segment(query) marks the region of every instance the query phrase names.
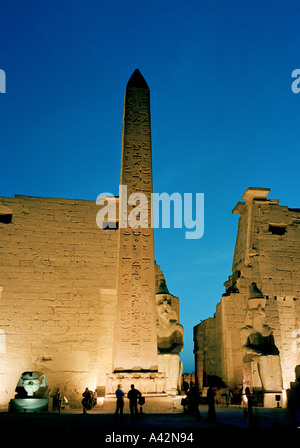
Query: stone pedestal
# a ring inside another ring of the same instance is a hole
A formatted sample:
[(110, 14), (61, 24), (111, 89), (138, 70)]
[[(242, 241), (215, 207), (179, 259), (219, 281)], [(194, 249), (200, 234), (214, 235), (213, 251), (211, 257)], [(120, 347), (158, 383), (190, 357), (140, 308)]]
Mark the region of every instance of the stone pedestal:
[(180, 360), (179, 354), (158, 354), (158, 368), (159, 372), (165, 372), (166, 376), (166, 391), (169, 395), (176, 396), (180, 390), (181, 386), (182, 363)]
[(129, 400), (127, 399), (127, 395), (131, 388), (131, 384), (134, 384), (135, 388), (140, 391), (145, 400), (145, 404), (143, 407), (144, 412), (149, 413), (167, 413), (172, 412), (175, 407), (174, 397), (169, 396), (166, 392), (166, 376), (165, 372), (120, 372), (116, 373), (108, 374), (106, 380), (106, 394), (103, 401), (102, 410), (109, 413), (115, 412), (116, 406), (116, 397), (115, 393), (120, 383), (122, 391), (125, 393), (124, 402), (124, 412), (129, 414)]
[(262, 383), (259, 374), (257, 362), (253, 361), (249, 361), (251, 362), (244, 362), (243, 365), (243, 390), (245, 390), (247, 386), (251, 390), (255, 389), (256, 390), (262, 390)]
[(282, 407), (282, 396), (281, 392), (270, 392), (268, 393), (264, 393), (264, 402), (263, 404), (265, 408), (271, 408)]
[(14, 399), (10, 400), (9, 407), (9, 411), (12, 412), (24, 412), (31, 413), (44, 412), (48, 411), (48, 407), (49, 401), (47, 398), (17, 398), (19, 399)]
[(140, 371), (136, 372), (121, 372), (108, 374), (106, 378), (106, 396), (114, 395), (120, 383), (121, 388), (126, 395), (130, 389), (132, 384), (134, 384), (135, 388), (139, 390), (143, 395), (148, 394), (159, 394), (166, 393), (166, 376), (165, 372), (145, 372)]
[[(174, 399), (166, 394), (144, 394), (145, 402), (143, 406), (143, 412), (146, 414), (156, 413), (154, 414), (163, 413), (173, 413), (174, 409), (178, 409), (174, 400)], [(106, 396), (103, 401), (101, 405), (99, 405), (99, 411), (105, 413), (115, 413), (116, 407), (116, 396)], [(125, 395), (124, 400), (124, 414), (130, 414), (129, 404), (129, 400)]]

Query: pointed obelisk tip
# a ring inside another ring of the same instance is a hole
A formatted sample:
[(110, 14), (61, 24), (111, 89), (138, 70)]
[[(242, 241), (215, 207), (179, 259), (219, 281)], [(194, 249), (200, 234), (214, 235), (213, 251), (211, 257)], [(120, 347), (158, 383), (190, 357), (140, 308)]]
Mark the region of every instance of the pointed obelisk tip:
[(139, 70), (140, 69), (135, 69), (127, 84), (127, 88), (136, 88), (147, 89), (149, 90), (147, 83)]

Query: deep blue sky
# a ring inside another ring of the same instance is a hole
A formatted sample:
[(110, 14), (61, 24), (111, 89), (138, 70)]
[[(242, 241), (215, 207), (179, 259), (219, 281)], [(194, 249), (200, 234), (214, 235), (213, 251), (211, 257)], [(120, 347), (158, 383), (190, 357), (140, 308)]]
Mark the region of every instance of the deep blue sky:
[(135, 68), (140, 68), (151, 90), (153, 168), (155, 192), (205, 193), (205, 233), (201, 240), (186, 240), (182, 230), (156, 229), (156, 259), (164, 271), (170, 292), (181, 298), (181, 322), (185, 327), (184, 371), (194, 371), (192, 334), (193, 328), (200, 320), (212, 316), (224, 290), (223, 283), (230, 274), (237, 228), (238, 217), (230, 212), (249, 186), (271, 187), (270, 197), (279, 199), (282, 205), (300, 207), (299, 178), (300, 96), (291, 92), (292, 70), (300, 68), (299, 1), (195, 0), (191, 1), (165, 0), (143, 2), (134, 0), (68, 1), (16, 1), (2, 2), (0, 20), (0, 68), (6, 71), (8, 93), (0, 95), (0, 136), (1, 158), (0, 196), (13, 196), (17, 194), (96, 200), (98, 194), (105, 191), (118, 194), (121, 148), (123, 101), (126, 84)]

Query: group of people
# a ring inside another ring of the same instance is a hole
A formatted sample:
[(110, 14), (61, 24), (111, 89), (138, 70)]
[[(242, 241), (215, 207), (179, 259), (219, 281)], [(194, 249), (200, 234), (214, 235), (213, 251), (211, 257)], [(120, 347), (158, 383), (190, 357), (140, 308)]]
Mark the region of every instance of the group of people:
[[(188, 413), (194, 416), (198, 419), (200, 418), (200, 413), (199, 409), (200, 399), (199, 393), (197, 385), (191, 384), (191, 387), (185, 390), (186, 394), (186, 398), (182, 399), (182, 403), (187, 410)], [(216, 420), (215, 405), (215, 398), (216, 394), (212, 387), (210, 386), (207, 392), (206, 402), (208, 406), (208, 414), (207, 416), (208, 420)]]
[[(145, 398), (144, 398), (139, 390), (135, 389), (134, 384), (132, 384), (130, 390), (127, 394), (127, 397), (129, 400), (130, 411), (132, 418), (137, 418), (138, 414), (138, 409), (137, 405), (139, 404), (141, 407), (140, 411), (142, 412), (142, 407), (145, 402)], [(86, 388), (82, 395), (83, 397), (82, 401), (83, 409), (83, 414), (90, 410), (96, 405), (97, 401), (97, 389), (93, 392), (86, 387)], [(120, 384), (115, 392), (117, 400), (115, 414), (116, 418), (119, 414), (121, 418), (123, 417), (124, 399), (125, 394), (122, 390)]]
[(97, 390), (94, 391), (94, 392), (88, 389), (88, 387), (86, 387), (86, 388), (82, 395), (83, 397), (82, 401), (83, 409), (83, 413), (85, 414), (87, 410), (91, 410), (97, 403)]
[[(135, 389), (134, 384), (131, 384), (131, 388), (129, 392), (127, 394), (127, 398), (129, 399), (129, 403), (131, 416), (133, 418), (137, 418), (138, 416), (138, 410), (137, 405), (139, 404), (141, 407), (141, 413), (142, 411), (142, 407), (145, 402), (144, 398), (139, 390)], [(118, 385), (118, 387), (115, 393), (117, 398), (117, 401), (115, 414), (116, 418), (120, 413), (120, 418), (124, 417), (123, 416), (124, 400), (125, 393), (121, 390), (121, 385)]]
[(60, 414), (61, 408), (64, 408), (69, 404), (67, 398), (61, 393), (60, 388), (57, 387), (52, 390), (53, 391), (49, 390), (49, 395), (52, 399), (52, 411), (58, 411)]

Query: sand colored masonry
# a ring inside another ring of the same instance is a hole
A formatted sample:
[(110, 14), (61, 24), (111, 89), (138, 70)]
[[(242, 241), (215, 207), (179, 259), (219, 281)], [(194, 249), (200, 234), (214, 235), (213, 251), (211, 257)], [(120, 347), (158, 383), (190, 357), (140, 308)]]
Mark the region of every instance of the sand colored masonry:
[[(277, 395), (280, 394), (280, 403), (284, 404), (287, 391), (295, 380), (295, 369), (300, 363), (300, 209), (294, 209), (280, 205), (278, 200), (268, 199), (269, 189), (263, 188), (249, 188), (235, 207), (232, 213), (240, 215), (232, 268), (232, 274), (225, 283), (226, 292), (217, 306), (214, 317), (204, 320), (194, 328), (196, 372), (200, 388), (208, 386), (209, 382), (222, 383), (232, 389), (250, 386), (265, 395), (263, 404), (273, 406)], [(253, 335), (257, 333), (250, 318), (254, 310), (263, 320), (261, 333), (266, 337), (271, 335), (280, 355), (262, 359), (274, 368), (269, 368), (268, 372), (281, 370), (282, 386), (280, 391), (276, 385), (273, 395), (267, 396), (267, 392), (271, 394), (270, 387), (263, 384), (263, 363), (257, 358), (247, 363), (245, 351), (247, 348), (241, 337), (245, 332)], [(252, 301), (249, 288), (253, 282), (263, 296)], [(277, 367), (277, 359), (280, 359), (280, 368)]]

